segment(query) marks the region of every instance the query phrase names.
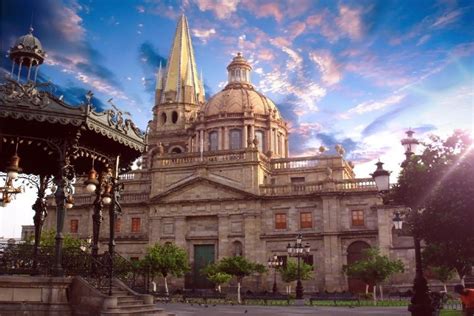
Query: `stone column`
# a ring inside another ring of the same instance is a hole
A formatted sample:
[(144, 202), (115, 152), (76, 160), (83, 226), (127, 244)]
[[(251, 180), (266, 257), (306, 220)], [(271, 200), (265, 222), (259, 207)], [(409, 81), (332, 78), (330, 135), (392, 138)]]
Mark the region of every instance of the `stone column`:
[(188, 152), (192, 152), (193, 151), (192, 144), (192, 137), (190, 137), (192, 136), (188, 137)]
[(149, 240), (149, 244), (153, 245), (155, 243), (160, 241), (161, 235), (161, 230), (162, 226), (161, 217), (157, 216), (150, 217), (148, 232), (150, 233), (148, 234)]
[(176, 245), (185, 249), (187, 249), (186, 244), (186, 236), (187, 230), (186, 217), (184, 216), (178, 216), (176, 217), (175, 218), (175, 225), (174, 229), (175, 241)]
[(224, 142), (224, 150), (228, 150), (229, 148), (229, 133), (227, 125), (225, 128), (224, 126), (224, 138), (223, 136)]
[(222, 150), (223, 148), (223, 133), (222, 128), (219, 128), (218, 131), (218, 150)]
[(342, 256), (342, 249), (339, 237), (336, 233), (339, 227), (339, 220), (338, 216), (340, 209), (340, 202), (337, 197), (325, 196), (323, 199), (323, 241), (324, 245), (323, 249), (324, 267), (324, 277), (326, 290), (331, 291), (338, 291), (342, 290), (344, 282), (344, 278), (341, 271), (343, 263)]
[(199, 131), (196, 131), (195, 134), (194, 141), (195, 139), (194, 146), (194, 150), (195, 152), (199, 152), (200, 141), (199, 138)]
[(393, 214), (395, 210), (390, 208), (387, 208), (381, 205), (376, 209), (377, 217), (378, 239), (379, 244), (378, 244), (381, 254), (388, 256), (392, 245), (392, 238)]
[(201, 152), (201, 145), (203, 148), (202, 150), (205, 151), (204, 149), (205, 147), (204, 134), (204, 130), (200, 130), (199, 133), (199, 141), (198, 148), (199, 148), (198, 152)]
[(248, 144), (248, 126), (246, 125), (243, 126), (243, 131), (242, 135), (243, 135), (242, 139), (243, 143), (243, 148), (247, 148)]
[(229, 239), (228, 241), (228, 236), (230, 232), (230, 225), (229, 216), (225, 214), (219, 214), (218, 217), (218, 249), (217, 258), (218, 260), (231, 255), (230, 248)]
[(277, 136), (277, 132), (276, 128), (273, 128), (272, 131), (273, 143), (272, 141), (273, 145), (272, 151), (277, 155), (280, 154), (277, 151), (278, 147), (277, 142), (278, 141)]
[(267, 133), (267, 151), (273, 151), (273, 139), (272, 128), (270, 128)]
[(253, 141), (255, 137), (255, 128), (254, 124), (251, 124), (250, 127), (250, 137), (249, 137), (252, 142), (253, 142)]

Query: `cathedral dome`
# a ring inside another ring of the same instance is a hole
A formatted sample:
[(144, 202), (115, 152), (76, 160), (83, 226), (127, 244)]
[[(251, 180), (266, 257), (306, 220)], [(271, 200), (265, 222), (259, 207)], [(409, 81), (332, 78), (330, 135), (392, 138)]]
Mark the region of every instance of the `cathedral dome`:
[(204, 107), (203, 111), (205, 117), (223, 114), (238, 114), (251, 113), (263, 115), (270, 115), (275, 119), (281, 119), (281, 116), (275, 104), (267, 97), (255, 90), (250, 80), (250, 76), (251, 66), (239, 52), (233, 59), (227, 68), (228, 72), (228, 83), (225, 88), (210, 99)]
[(235, 87), (231, 88), (227, 88), (221, 91), (212, 97), (204, 107), (204, 116), (207, 117), (226, 113), (229, 114), (243, 114), (246, 112), (263, 115), (271, 115), (276, 119), (280, 119), (281, 117), (276, 105), (271, 100), (252, 88), (244, 87)]

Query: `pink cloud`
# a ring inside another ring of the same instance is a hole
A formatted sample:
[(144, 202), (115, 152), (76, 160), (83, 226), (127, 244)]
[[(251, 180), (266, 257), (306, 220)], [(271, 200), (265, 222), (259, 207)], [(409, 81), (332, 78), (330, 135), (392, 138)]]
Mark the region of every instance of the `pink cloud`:
[(306, 28), (306, 24), (303, 22), (294, 22), (288, 26), (287, 30), (289, 37), (293, 40), (304, 32)]
[(54, 28), (63, 34), (63, 38), (65, 38), (73, 42), (81, 41), (85, 35), (85, 30), (82, 24), (82, 19), (77, 13), (77, 12), (70, 8), (64, 7), (58, 12), (56, 20), (51, 22), (58, 25)]
[(290, 129), (290, 133), (308, 137), (314, 132), (317, 132), (322, 130), (322, 128), (321, 124), (315, 122), (311, 123), (304, 122), (300, 123), (299, 123), (297, 127), (293, 127), (293, 125)]
[(314, 51), (309, 54), (310, 59), (317, 65), (321, 73), (321, 78), (324, 83), (329, 86), (337, 83), (341, 80), (342, 76), (341, 69), (340, 71), (340, 66), (335, 59), (328, 50), (321, 50), (319, 51)]
[(259, 59), (261, 59), (265, 61), (270, 61), (274, 59), (275, 57), (272, 51), (268, 49), (264, 48), (264, 49), (259, 50), (257, 55)]
[(200, 11), (212, 11), (217, 18), (221, 20), (228, 18), (237, 10), (237, 6), (241, 0), (194, 0), (198, 7)]
[(311, 27), (318, 26), (322, 24), (324, 18), (322, 14), (315, 14), (317, 15), (312, 15), (307, 17), (306, 21), (307, 25)]
[(440, 16), (433, 22), (432, 27), (435, 28), (440, 28), (453, 23), (461, 16), (462, 12), (459, 8), (458, 10), (454, 10), (452, 11), (446, 12)]
[(363, 35), (364, 31), (364, 26), (362, 20), (362, 15), (363, 11), (360, 9), (355, 9), (344, 5), (339, 5), (339, 15), (336, 19), (336, 23), (340, 30), (346, 34), (347, 34), (349, 38), (356, 40), (360, 39)]
[(203, 43), (207, 43), (207, 42), (209, 39), (210, 38), (216, 34), (216, 32), (214, 28), (209, 28), (211, 29), (191, 29), (191, 31), (194, 37), (199, 38)]
[(269, 17), (273, 17), (279, 24), (282, 20), (284, 15), (278, 3), (269, 2), (265, 1), (247, 0), (243, 0), (242, 3), (246, 9), (252, 12), (256, 17), (260, 18)]
[(363, 102), (352, 108), (347, 112), (349, 113), (353, 113), (362, 114), (367, 112), (371, 112), (377, 110), (396, 104), (397, 104), (401, 101), (407, 96), (403, 94), (393, 94), (386, 98), (381, 100), (372, 100), (364, 102)]

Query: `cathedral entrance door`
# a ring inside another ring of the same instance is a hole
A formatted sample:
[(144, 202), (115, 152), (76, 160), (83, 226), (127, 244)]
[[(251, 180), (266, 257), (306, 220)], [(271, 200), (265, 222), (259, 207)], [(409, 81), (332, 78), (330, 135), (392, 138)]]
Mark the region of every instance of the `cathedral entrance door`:
[(201, 270), (210, 263), (214, 263), (215, 253), (215, 247), (212, 243), (211, 245), (194, 245), (194, 255), (193, 276), (193, 280), (194, 288), (199, 289), (206, 289), (213, 288), (213, 284), (207, 279), (205, 275), (202, 274)]
[[(364, 250), (370, 248), (369, 244), (365, 242), (361, 241), (356, 241), (349, 246), (347, 250), (347, 264), (349, 265), (358, 261), (362, 259), (365, 259)], [(365, 292), (365, 288), (366, 286), (364, 282), (359, 279), (352, 278), (348, 278), (348, 288), (351, 293), (361, 293)]]

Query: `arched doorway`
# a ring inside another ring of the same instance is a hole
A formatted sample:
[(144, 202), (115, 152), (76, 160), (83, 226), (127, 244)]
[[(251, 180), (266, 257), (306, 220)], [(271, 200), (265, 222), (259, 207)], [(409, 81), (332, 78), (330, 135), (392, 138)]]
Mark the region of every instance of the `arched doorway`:
[[(357, 241), (348, 246), (347, 252), (347, 264), (349, 265), (355, 262), (365, 258), (363, 251), (371, 247), (368, 243), (361, 241)], [(359, 279), (352, 278), (348, 278), (348, 288), (351, 293), (365, 293), (366, 284)]]

